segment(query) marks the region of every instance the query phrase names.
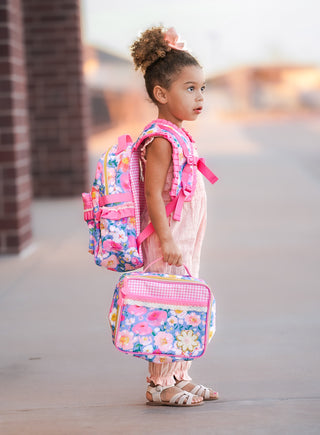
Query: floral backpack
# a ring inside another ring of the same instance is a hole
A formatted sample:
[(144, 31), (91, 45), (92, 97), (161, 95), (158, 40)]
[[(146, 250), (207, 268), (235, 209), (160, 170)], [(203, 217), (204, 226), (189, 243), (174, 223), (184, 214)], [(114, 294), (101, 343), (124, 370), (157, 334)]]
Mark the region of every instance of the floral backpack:
[(154, 229), (151, 223), (141, 232), (140, 221), (141, 211), (145, 205), (144, 186), (140, 176), (140, 147), (146, 139), (154, 137), (165, 137), (171, 144), (174, 176), (170, 195), (172, 200), (166, 207), (167, 216), (173, 213), (173, 220), (180, 220), (181, 213), (184, 201), (190, 201), (196, 186), (195, 170), (199, 170), (211, 183), (215, 183), (218, 179), (205, 164), (204, 159), (198, 157), (195, 153), (192, 137), (184, 130), (165, 120), (158, 119), (145, 127), (138, 139), (134, 144), (129, 135), (120, 136), (117, 143), (111, 146), (101, 157), (97, 165), (96, 173), (91, 192), (82, 194), (84, 209), (84, 218), (88, 225), (89, 233), (89, 253), (93, 254), (96, 264), (118, 272), (123, 272), (137, 269), (143, 266), (143, 260), (141, 245), (148, 236), (153, 233)]

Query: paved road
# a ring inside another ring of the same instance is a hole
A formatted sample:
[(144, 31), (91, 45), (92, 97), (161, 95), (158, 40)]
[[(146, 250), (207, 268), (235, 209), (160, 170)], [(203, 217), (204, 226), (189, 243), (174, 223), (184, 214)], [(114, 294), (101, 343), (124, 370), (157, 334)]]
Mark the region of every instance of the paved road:
[(202, 275), (215, 289), (218, 313), (217, 334), (205, 357), (194, 364), (191, 375), (200, 382), (214, 386), (220, 392), (221, 400), (194, 409), (148, 408), (144, 403), (146, 363), (119, 353), (112, 346), (105, 319), (117, 276), (96, 267), (86, 252), (86, 229), (81, 217), (81, 203), (79, 199), (46, 201), (36, 201), (33, 208), (35, 241), (34, 247), (23, 256), (0, 258), (1, 283), (0, 328), (0, 386), (1, 434), (49, 435), (54, 434), (188, 434), (247, 435), (320, 434), (319, 262), (320, 210), (320, 124), (315, 120), (297, 120), (254, 124), (221, 124), (215, 121), (198, 127), (193, 132), (220, 180), (212, 189), (208, 186), (209, 210), (209, 225), (203, 253)]

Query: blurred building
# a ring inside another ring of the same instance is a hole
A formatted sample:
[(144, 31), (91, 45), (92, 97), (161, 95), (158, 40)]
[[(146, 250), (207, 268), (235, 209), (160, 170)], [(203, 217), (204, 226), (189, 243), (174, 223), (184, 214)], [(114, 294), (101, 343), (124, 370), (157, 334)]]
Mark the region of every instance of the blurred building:
[(40, 197), (59, 197), (79, 194), (87, 188), (87, 154), (86, 150), (88, 119), (88, 109), (86, 89), (83, 78), (83, 61), (80, 22), (79, 0), (56, 0), (51, 2), (40, 0), (1, 0), (0, 5), (0, 189), (0, 253), (18, 253), (30, 243), (32, 230), (30, 207), (33, 196)]
[(266, 111), (280, 111), (291, 112), (299, 110), (320, 110), (320, 69), (312, 66), (290, 65), (279, 65), (277, 66), (263, 66), (245, 67), (236, 69), (211, 77), (208, 82), (217, 94), (221, 109), (227, 112)]
[(131, 123), (145, 118), (145, 112), (150, 105), (146, 96), (143, 80), (141, 74), (134, 71), (133, 64), (131, 60), (101, 48), (92, 46), (84, 46), (84, 73), (85, 79), (88, 89), (91, 111), (91, 132), (96, 132), (118, 124)]

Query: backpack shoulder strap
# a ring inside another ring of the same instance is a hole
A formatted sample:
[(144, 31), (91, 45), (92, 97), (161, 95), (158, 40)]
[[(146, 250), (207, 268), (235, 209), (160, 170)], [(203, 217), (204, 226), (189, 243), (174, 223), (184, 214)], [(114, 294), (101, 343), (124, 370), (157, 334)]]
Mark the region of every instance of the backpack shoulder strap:
[[(191, 151), (189, 150), (186, 142), (182, 138), (177, 126), (170, 122), (166, 120), (159, 119), (154, 121), (147, 125), (142, 133), (139, 137), (134, 145), (134, 150), (137, 150), (142, 143), (148, 138), (155, 137), (162, 137), (168, 140), (172, 144), (173, 148), (173, 154), (178, 144), (181, 146), (183, 153), (186, 158), (191, 154), (193, 155), (193, 146)], [(191, 140), (189, 135), (185, 133), (190, 143), (193, 143), (193, 140)], [(186, 131), (182, 129), (182, 131)]]
[(180, 129), (174, 124), (169, 121), (161, 119), (157, 119), (146, 126), (144, 130), (137, 140), (134, 145), (134, 150), (138, 150), (139, 148), (147, 138), (156, 137), (162, 137), (169, 141), (172, 146), (173, 179), (170, 193), (171, 197), (175, 197), (178, 192), (181, 179), (181, 171), (185, 164), (193, 161), (194, 157), (193, 142), (183, 129)]

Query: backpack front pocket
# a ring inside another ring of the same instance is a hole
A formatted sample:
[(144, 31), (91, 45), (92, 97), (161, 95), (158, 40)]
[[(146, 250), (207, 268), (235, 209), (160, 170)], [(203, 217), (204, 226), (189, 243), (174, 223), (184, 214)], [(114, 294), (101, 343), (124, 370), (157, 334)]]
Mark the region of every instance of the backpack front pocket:
[(139, 254), (136, 241), (137, 234), (136, 229), (136, 223), (135, 212), (133, 203), (128, 204), (108, 207), (103, 208), (100, 218), (101, 242), (102, 254), (103, 258), (102, 265), (111, 270), (122, 272), (135, 269), (142, 266), (142, 260)]

